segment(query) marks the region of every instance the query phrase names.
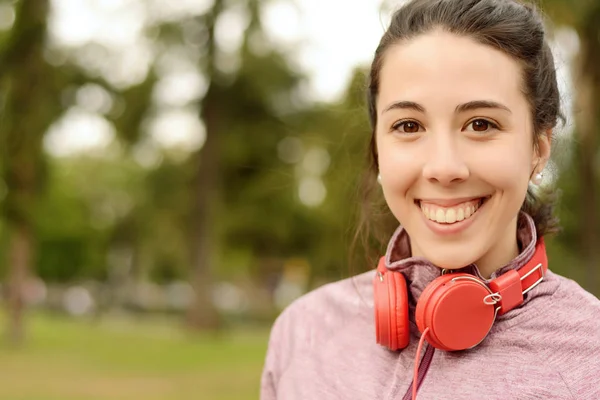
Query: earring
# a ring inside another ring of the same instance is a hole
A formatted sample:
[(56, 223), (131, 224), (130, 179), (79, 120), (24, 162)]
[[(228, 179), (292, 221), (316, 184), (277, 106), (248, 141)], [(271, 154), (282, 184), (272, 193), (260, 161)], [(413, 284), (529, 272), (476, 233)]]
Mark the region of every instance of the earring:
[(378, 174), (377, 178), (377, 182), (381, 185), (382, 181), (381, 174)]
[(541, 172), (535, 175), (532, 181), (532, 183), (539, 186), (541, 183), (543, 179), (543, 173)]

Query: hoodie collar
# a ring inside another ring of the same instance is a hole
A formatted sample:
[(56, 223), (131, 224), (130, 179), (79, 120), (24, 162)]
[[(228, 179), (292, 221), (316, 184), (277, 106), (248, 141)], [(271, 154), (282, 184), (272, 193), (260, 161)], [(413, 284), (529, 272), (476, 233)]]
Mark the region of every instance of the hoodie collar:
[[(441, 275), (441, 268), (422, 257), (412, 257), (409, 236), (403, 228), (399, 227), (394, 233), (388, 245), (385, 257), (385, 265), (390, 270), (401, 272), (406, 278), (410, 294), (410, 302), (414, 305), (424, 289), (430, 282)], [(487, 283), (510, 270), (517, 270), (524, 266), (534, 255), (537, 237), (534, 221), (528, 214), (521, 212), (518, 217), (517, 230), (517, 238), (520, 251), (519, 255), (506, 265), (495, 271), (488, 280), (484, 278), (476, 264), (471, 264), (455, 271), (473, 275)]]

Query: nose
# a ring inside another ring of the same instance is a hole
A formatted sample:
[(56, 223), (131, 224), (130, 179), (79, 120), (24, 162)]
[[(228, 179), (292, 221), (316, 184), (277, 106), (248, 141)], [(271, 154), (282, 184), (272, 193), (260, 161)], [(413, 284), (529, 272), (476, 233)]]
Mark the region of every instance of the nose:
[(436, 182), (445, 186), (464, 181), (469, 177), (470, 171), (466, 162), (464, 152), (460, 148), (460, 143), (449, 135), (432, 135), (433, 142), (423, 168), (423, 177), (432, 182)]

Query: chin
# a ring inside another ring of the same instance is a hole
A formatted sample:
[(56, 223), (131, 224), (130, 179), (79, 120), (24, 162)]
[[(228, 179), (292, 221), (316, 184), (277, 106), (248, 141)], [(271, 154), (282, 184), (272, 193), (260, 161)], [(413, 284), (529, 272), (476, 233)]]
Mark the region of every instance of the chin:
[(476, 258), (474, 257), (466, 257), (463, 255), (458, 256), (452, 255), (448, 255), (438, 254), (436, 255), (425, 256), (426, 260), (427, 259), (435, 265), (441, 268), (448, 269), (460, 269), (465, 267), (475, 262)]
[(456, 242), (445, 246), (431, 246), (428, 248), (432, 248), (438, 247), (438, 251), (433, 252), (429, 251), (425, 251), (423, 255), (424, 257), (438, 267), (446, 269), (460, 269), (472, 264), (483, 256), (473, 249), (476, 247), (480, 247), (472, 244), (465, 246), (456, 245)]

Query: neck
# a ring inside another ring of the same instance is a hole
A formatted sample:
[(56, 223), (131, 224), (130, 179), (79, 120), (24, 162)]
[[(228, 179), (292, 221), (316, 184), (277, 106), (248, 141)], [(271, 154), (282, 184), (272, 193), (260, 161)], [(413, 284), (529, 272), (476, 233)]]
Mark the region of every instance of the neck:
[(517, 225), (517, 218), (515, 218), (509, 225), (506, 232), (490, 250), (475, 262), (481, 274), (484, 278), (489, 279), (494, 272), (506, 265), (519, 255), (519, 251)]

